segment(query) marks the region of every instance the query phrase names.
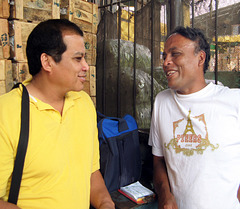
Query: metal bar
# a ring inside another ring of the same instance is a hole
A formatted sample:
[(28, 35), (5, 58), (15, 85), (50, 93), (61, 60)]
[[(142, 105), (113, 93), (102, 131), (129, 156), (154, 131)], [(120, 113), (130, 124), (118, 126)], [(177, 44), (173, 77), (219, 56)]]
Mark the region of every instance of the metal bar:
[(104, 115), (106, 112), (106, 9), (104, 9), (103, 17), (104, 19), (104, 30), (103, 47), (103, 69), (102, 86), (102, 110)]
[(136, 21), (137, 23), (136, 18), (137, 4), (137, 0), (134, 0), (134, 52), (133, 69), (133, 117), (136, 118)]
[(129, 10), (130, 6), (130, 0), (128, 3), (128, 41), (130, 36), (129, 33), (130, 35), (130, 14), (129, 16), (130, 12)]
[(194, 8), (194, 0), (192, 0), (192, 28), (194, 28), (194, 11), (195, 13)]
[(215, 72), (214, 70), (215, 76), (215, 84), (217, 84), (218, 78), (218, 0), (215, 0)]
[(120, 1), (118, 4), (118, 67), (117, 84), (117, 117), (121, 117), (121, 74), (120, 70), (121, 72), (120, 59), (120, 51), (121, 45), (120, 47), (121, 33), (121, 12)]
[(160, 13), (159, 16), (159, 22), (160, 26), (159, 30), (160, 40), (160, 55), (159, 60), (161, 57), (161, 48), (162, 36), (163, 32), (162, 27), (162, 23), (164, 26), (164, 19), (162, 19), (162, 13), (164, 17), (164, 14), (162, 12), (163, 6), (161, 3), (159, 13)]
[(154, 0), (151, 0), (151, 113), (152, 115), (153, 105), (153, 98), (154, 100), (153, 95), (153, 72), (154, 64), (153, 62), (155, 53), (154, 55), (154, 31), (155, 33), (154, 28), (154, 23), (155, 25), (154, 17), (155, 13), (154, 12), (154, 2), (155, 4)]
[(111, 13), (113, 10), (113, 2), (114, 1), (110, 0), (110, 5), (111, 3), (110, 8)]
[(170, 6), (169, 4), (170, 8), (170, 31), (171, 31), (176, 27), (182, 25), (183, 20), (182, 7), (182, 0), (170, 0)]
[(166, 15), (167, 11), (167, 5), (165, 5), (164, 12), (164, 21), (163, 21), (165, 25), (164, 25), (164, 34), (165, 36), (167, 31), (166, 30), (167, 28), (165, 26), (166, 24), (167, 26), (167, 13)]

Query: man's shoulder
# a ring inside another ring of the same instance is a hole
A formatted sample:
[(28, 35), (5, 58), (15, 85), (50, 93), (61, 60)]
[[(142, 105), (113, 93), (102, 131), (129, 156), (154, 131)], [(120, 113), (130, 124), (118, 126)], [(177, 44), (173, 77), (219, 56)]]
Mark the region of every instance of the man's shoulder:
[(171, 96), (173, 92), (173, 89), (172, 91), (169, 87), (168, 89), (166, 89), (162, 91), (157, 94), (156, 98), (163, 98), (164, 97), (165, 98)]
[(19, 92), (19, 89), (15, 89), (11, 90), (11, 91), (0, 96), (0, 102), (1, 108), (5, 105), (10, 106), (14, 105), (18, 105), (21, 101), (21, 96)]
[(162, 91), (157, 94), (155, 98), (154, 105), (155, 106), (157, 106), (167, 104), (172, 102), (173, 101), (173, 97), (174, 91), (170, 89), (166, 89)]
[(230, 88), (226, 86), (218, 85), (214, 84), (213, 87), (214, 85), (215, 90), (219, 96), (219, 94), (222, 94), (228, 96), (235, 96), (233, 97), (237, 96), (235, 97), (240, 98), (240, 89), (238, 88)]
[(13, 118), (18, 118), (16, 117), (20, 114), (21, 108), (21, 94), (20, 94), (18, 89), (15, 89), (5, 94), (0, 96), (0, 120), (13, 120)]

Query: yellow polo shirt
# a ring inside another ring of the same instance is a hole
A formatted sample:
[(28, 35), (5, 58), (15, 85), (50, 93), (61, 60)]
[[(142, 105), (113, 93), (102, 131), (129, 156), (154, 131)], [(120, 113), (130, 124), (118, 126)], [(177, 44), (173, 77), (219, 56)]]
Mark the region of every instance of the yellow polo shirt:
[[(30, 129), (28, 146), (18, 202), (18, 206), (23, 209), (88, 209), (90, 202), (90, 181), (91, 173), (99, 169), (99, 154), (96, 113), (95, 108), (90, 98), (84, 91), (79, 92), (69, 92), (66, 96), (64, 107), (62, 115), (49, 105), (35, 98), (30, 98)], [(22, 88), (18, 88), (0, 97), (0, 197), (7, 201), (11, 179), (11, 175), (19, 137), (20, 123), (21, 101)]]

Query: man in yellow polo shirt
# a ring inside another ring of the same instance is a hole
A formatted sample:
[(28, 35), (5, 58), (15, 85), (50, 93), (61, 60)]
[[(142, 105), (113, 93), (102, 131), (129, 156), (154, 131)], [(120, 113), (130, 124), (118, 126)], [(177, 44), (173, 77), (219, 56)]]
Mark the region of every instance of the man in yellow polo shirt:
[(106, 188), (102, 177), (99, 171), (99, 150), (95, 108), (89, 96), (82, 91), (89, 67), (85, 60), (85, 51), (83, 33), (77, 26), (68, 20), (53, 19), (41, 23), (33, 30), (28, 39), (27, 46), (27, 54), (29, 69), (32, 79), (23, 82), (27, 89), (30, 97), (30, 122), (29, 141), (26, 155), (21, 184), (17, 205), (12, 204), (7, 202), (16, 151), (18, 144), (21, 120), (20, 116), (21, 106), (22, 86), (0, 97), (0, 203), (0, 208), (44, 209), (88, 209), (91, 203), (96, 209), (113, 209), (114, 205)]

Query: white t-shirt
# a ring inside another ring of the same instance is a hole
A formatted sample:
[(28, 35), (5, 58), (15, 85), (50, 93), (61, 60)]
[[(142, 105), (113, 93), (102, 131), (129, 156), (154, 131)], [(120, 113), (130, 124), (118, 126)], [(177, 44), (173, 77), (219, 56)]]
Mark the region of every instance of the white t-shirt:
[(240, 205), (237, 198), (237, 192), (240, 181), (240, 89), (231, 89), (210, 83), (203, 89), (195, 93), (187, 95), (180, 95), (169, 89), (159, 93), (156, 97), (153, 112), (149, 139), (149, 143), (152, 147), (152, 153), (156, 156), (164, 156), (166, 163), (169, 179), (172, 191), (176, 199), (179, 209), (239, 209)]

